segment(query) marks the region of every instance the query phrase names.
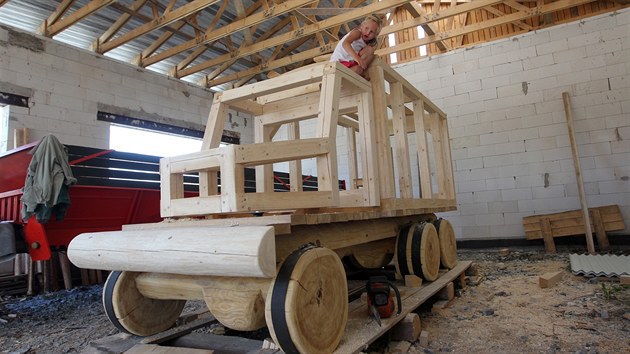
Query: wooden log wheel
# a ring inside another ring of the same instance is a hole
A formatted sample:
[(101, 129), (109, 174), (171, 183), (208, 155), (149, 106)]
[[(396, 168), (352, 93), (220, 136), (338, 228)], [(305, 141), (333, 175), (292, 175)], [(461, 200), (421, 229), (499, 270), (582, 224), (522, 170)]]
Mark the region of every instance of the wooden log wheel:
[(457, 263), (457, 249), (455, 233), (451, 223), (447, 220), (441, 218), (434, 221), (433, 224), (437, 231), (439, 241), (440, 255), (440, 262), (443, 268), (451, 269), (455, 267)]
[(331, 353), (338, 345), (344, 333), (348, 315), (347, 286), (345, 271), (337, 254), (329, 249), (307, 245), (294, 252), (283, 262), (276, 277), (273, 281), (266, 300), (265, 310), (267, 323), (271, 336), (285, 353)]
[(397, 273), (403, 276), (408, 275), (416, 275), (428, 281), (433, 281), (437, 279), (439, 275), (440, 261), (440, 256), (439, 241), (436, 229), (431, 223), (425, 222), (415, 223), (402, 227), (397, 238), (395, 257), (395, 265)]
[(139, 292), (136, 286), (136, 277), (143, 273), (112, 271), (106, 281), (103, 292), (103, 303), (106, 315), (112, 324), (121, 331), (140, 336), (148, 336), (165, 330), (174, 325), (184, 307), (186, 300), (159, 300), (146, 297)]
[(396, 238), (387, 238), (389, 239), (380, 240), (358, 245), (352, 247), (352, 253), (347, 258), (347, 263), (355, 269), (375, 269), (383, 267), (389, 264), (393, 258), (396, 242)]

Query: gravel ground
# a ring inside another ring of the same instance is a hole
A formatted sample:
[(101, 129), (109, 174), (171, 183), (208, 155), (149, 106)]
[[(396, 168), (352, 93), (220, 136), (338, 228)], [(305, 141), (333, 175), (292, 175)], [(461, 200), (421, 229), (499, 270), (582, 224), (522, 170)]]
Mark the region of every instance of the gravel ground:
[[(460, 290), (447, 308), (436, 313), (431, 311), (431, 300), (418, 310), (422, 321), (422, 329), (429, 332), (429, 344), (423, 348), (418, 341), (411, 345), (410, 353), (623, 353), (630, 353), (630, 288), (614, 282), (571, 275), (567, 251), (547, 256), (541, 249), (511, 249), (509, 255), (501, 257), (496, 249), (486, 250), (459, 250), (459, 259), (475, 261), (479, 269), (478, 283), (470, 286), (464, 291)], [(28, 297), (0, 297), (0, 353), (79, 353), (92, 341), (118, 333), (105, 317), (101, 301), (102, 286), (92, 286)], [(553, 271), (564, 271), (563, 281), (551, 288), (541, 289), (538, 285), (538, 275)], [(385, 336), (366, 349), (368, 353), (388, 353), (390, 344)], [(198, 302), (190, 302), (185, 312), (198, 310), (204, 306)], [(218, 334), (222, 332), (221, 326), (214, 326), (199, 331)], [(249, 336), (256, 338), (265, 336), (264, 330)]]

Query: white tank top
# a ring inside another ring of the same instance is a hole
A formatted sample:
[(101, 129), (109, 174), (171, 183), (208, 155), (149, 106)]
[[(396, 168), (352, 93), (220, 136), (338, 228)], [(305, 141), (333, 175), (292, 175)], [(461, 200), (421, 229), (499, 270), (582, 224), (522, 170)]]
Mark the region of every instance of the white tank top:
[[(342, 44), (350, 34), (352, 31), (343, 37), (336, 47), (330, 59), (331, 62), (342, 61), (354, 61), (354, 59), (344, 48)], [(361, 37), (351, 43), (351, 46), (356, 53), (358, 54), (361, 50), (367, 46), (367, 44)]]

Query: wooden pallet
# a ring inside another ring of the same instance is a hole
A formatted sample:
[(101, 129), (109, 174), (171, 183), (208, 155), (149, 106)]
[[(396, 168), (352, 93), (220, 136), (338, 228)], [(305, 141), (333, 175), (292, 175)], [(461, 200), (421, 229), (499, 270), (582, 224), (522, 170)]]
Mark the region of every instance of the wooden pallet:
[(443, 274), (435, 281), (428, 283), (423, 283), (422, 286), (413, 288), (403, 286), (399, 286), (402, 302), (402, 310), (400, 315), (385, 319), (382, 319), (382, 326), (379, 326), (373, 318), (367, 316), (366, 304), (362, 303), (360, 299), (352, 302), (349, 306), (349, 315), (345, 333), (341, 342), (335, 352), (339, 354), (359, 353), (369, 345), (383, 335), (395, 325), (404, 319), (406, 315), (410, 313), (419, 307), (451, 282), (459, 278), (465, 287), (465, 278), (462, 276), (472, 263), (471, 261), (460, 261), (453, 269)]
[[(581, 210), (574, 210), (564, 212), (541, 215), (536, 215), (523, 218), (523, 224), (527, 240), (538, 239), (544, 239), (546, 249), (556, 248), (553, 245), (553, 238), (558, 237), (581, 235), (585, 234), (585, 227), (584, 218)], [(618, 205), (610, 205), (606, 206), (589, 208), (590, 223), (595, 226), (595, 230), (600, 248), (607, 248), (609, 243), (605, 232), (625, 230), (625, 226), (622, 214)]]
[[(229, 348), (231, 353), (266, 353), (277, 352), (262, 349), (262, 341), (243, 338), (208, 334), (196, 334), (191, 332), (196, 329), (203, 327), (215, 321), (212, 316), (203, 316), (191, 322), (171, 329), (162, 333), (142, 339), (138, 337), (112, 338), (108, 337), (90, 344), (83, 353), (160, 353), (164, 354), (221, 352), (224, 348)], [(419, 287), (413, 287), (399, 286), (402, 302), (402, 309), (401, 314), (390, 318), (382, 319), (382, 326), (378, 325), (374, 319), (367, 314), (366, 303), (359, 299), (352, 301), (349, 305), (349, 314), (345, 332), (341, 342), (335, 353), (342, 354), (359, 353), (368, 346), (390, 330), (408, 314), (415, 310), (454, 281), (461, 281), (462, 287), (466, 286), (465, 272), (471, 267), (472, 261), (461, 261), (450, 271), (444, 270), (436, 281), (428, 283), (424, 283)], [(121, 342), (127, 342), (126, 346), (121, 346)]]

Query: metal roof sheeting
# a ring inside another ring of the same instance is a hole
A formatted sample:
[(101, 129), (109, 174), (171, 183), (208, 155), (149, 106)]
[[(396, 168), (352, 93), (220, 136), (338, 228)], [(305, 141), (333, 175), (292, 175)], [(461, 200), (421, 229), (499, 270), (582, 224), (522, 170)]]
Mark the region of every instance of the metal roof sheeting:
[(592, 255), (586, 254), (582, 255), (574, 254), (570, 254), (570, 263), (573, 274), (580, 275), (616, 277), (623, 275), (630, 275), (630, 256), (604, 255)]

